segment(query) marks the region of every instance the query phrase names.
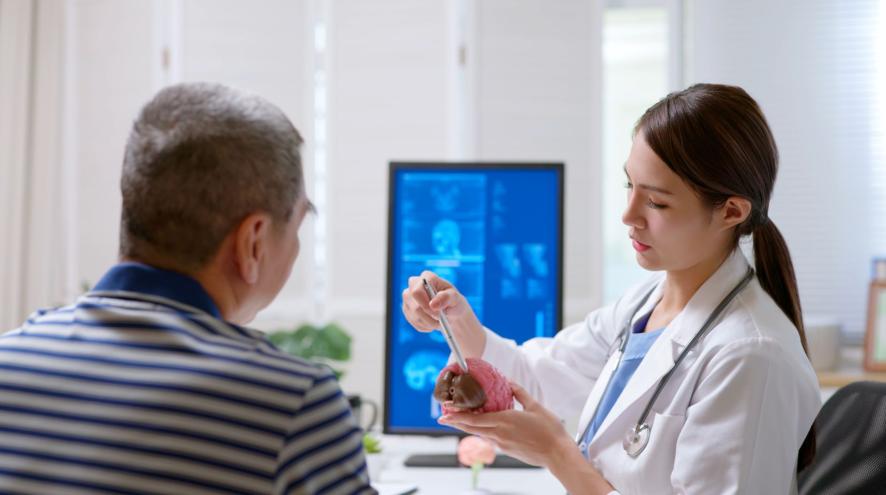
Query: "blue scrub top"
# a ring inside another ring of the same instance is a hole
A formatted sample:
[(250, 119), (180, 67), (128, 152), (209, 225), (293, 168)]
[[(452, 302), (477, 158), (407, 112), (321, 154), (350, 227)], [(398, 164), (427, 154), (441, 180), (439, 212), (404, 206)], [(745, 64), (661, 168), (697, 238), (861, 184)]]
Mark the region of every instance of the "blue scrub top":
[(583, 438), (580, 447), (583, 454), (587, 456), (587, 446), (591, 441), (639, 365), (660, 334), (663, 332), (664, 328), (648, 332), (643, 332), (651, 315), (651, 311), (636, 322), (628, 339), (623, 356), (619, 365), (613, 374), (601, 400), (598, 410)]

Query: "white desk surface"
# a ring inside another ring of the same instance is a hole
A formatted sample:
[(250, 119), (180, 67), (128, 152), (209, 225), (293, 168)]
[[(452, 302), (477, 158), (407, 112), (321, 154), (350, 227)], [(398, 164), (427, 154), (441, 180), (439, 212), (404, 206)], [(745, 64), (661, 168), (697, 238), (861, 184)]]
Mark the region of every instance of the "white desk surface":
[[(471, 470), (467, 468), (420, 468), (406, 467), (402, 464), (409, 455), (417, 453), (456, 453), (457, 439), (448, 437), (441, 438), (408, 436), (381, 436), (383, 453), (367, 455), (371, 479), (380, 483), (409, 483), (418, 487), (417, 495), (458, 495), (471, 493)], [(565, 494), (565, 489), (546, 469), (519, 469), (485, 468), (479, 474), (478, 487), (490, 494), (507, 495)]]
[[(413, 485), (418, 488), (417, 495), (465, 495), (477, 492), (471, 492), (471, 471), (467, 468), (410, 468), (402, 465), (409, 455), (417, 453), (452, 453), (456, 451), (457, 439), (450, 437), (439, 438), (414, 436), (381, 436), (383, 453), (367, 455), (371, 480), (382, 484)], [(479, 488), (484, 489), (486, 494), (505, 495), (565, 494), (565, 488), (545, 469), (517, 469), (485, 468), (479, 475)], [(823, 400), (829, 398), (838, 388), (846, 383), (862, 379), (886, 380), (886, 374), (866, 374), (861, 371), (861, 348), (843, 348), (839, 369), (819, 373)]]

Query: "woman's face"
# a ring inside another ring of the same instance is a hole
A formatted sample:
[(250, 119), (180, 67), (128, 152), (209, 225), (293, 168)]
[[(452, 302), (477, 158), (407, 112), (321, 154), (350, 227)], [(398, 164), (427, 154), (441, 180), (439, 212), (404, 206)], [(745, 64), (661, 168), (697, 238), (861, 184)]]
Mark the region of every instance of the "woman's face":
[(623, 223), (629, 227), (629, 234), (639, 264), (647, 270), (681, 271), (689, 269), (715, 256), (721, 256), (731, 245), (731, 229), (725, 226), (711, 208), (702, 202), (701, 198), (655, 154), (646, 142), (642, 133), (638, 132), (634, 139), (631, 151), (625, 166), (627, 178), (627, 206), (623, 214)]

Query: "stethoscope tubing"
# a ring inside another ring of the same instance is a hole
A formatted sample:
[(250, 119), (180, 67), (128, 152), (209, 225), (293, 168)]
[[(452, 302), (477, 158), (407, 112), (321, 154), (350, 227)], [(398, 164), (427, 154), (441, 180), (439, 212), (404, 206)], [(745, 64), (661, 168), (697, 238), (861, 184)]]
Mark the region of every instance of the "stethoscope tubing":
[[(657, 399), (667, 384), (672, 375), (688, 354), (707, 333), (713, 328), (714, 324), (721, 314), (734, 299), (750, 282), (755, 274), (753, 268), (749, 267), (746, 273), (742, 279), (718, 305), (711, 314), (700, 329), (677, 358), (672, 366), (658, 383), (654, 392), (635, 425), (628, 433), (636, 432), (644, 428), (651, 431), (651, 427), (645, 423)], [(631, 330), (631, 325), (636, 315), (644, 306), (655, 290), (654, 286), (634, 308), (623, 329), (620, 337), (621, 341), (618, 348), (619, 358), (615, 370), (621, 365)], [(599, 411), (602, 399), (597, 404), (579, 441), (584, 441)], [(605, 395), (611, 385), (614, 372), (610, 376), (601, 398)]]
[(754, 269), (749, 267), (745, 276), (719, 304), (708, 318), (700, 330), (687, 345), (687, 346), (680, 354), (670, 369), (663, 377), (656, 388), (651, 398), (648, 402), (635, 426), (637, 430), (644, 424), (656, 400), (663, 390), (672, 375), (691, 350), (696, 346), (697, 342), (713, 328), (714, 324), (721, 314), (739, 293), (749, 284), (753, 277), (754, 273)]

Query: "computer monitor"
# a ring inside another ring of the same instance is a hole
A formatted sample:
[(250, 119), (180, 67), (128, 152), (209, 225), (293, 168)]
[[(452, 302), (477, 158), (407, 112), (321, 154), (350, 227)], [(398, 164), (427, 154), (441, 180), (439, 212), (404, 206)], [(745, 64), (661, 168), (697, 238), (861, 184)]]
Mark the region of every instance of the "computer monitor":
[(445, 435), (458, 434), (456, 430), (437, 424), (441, 406), (432, 396), (436, 377), (447, 362), (450, 352), (440, 332), (420, 333), (411, 326), (402, 314), (402, 291), (408, 284), (408, 278), (429, 270), (452, 282), (466, 298), (483, 324), (503, 336), (519, 343), (538, 336), (552, 336), (562, 327), (563, 163), (445, 163), (392, 162), (390, 166), (384, 424), (385, 433), (398, 434)]

